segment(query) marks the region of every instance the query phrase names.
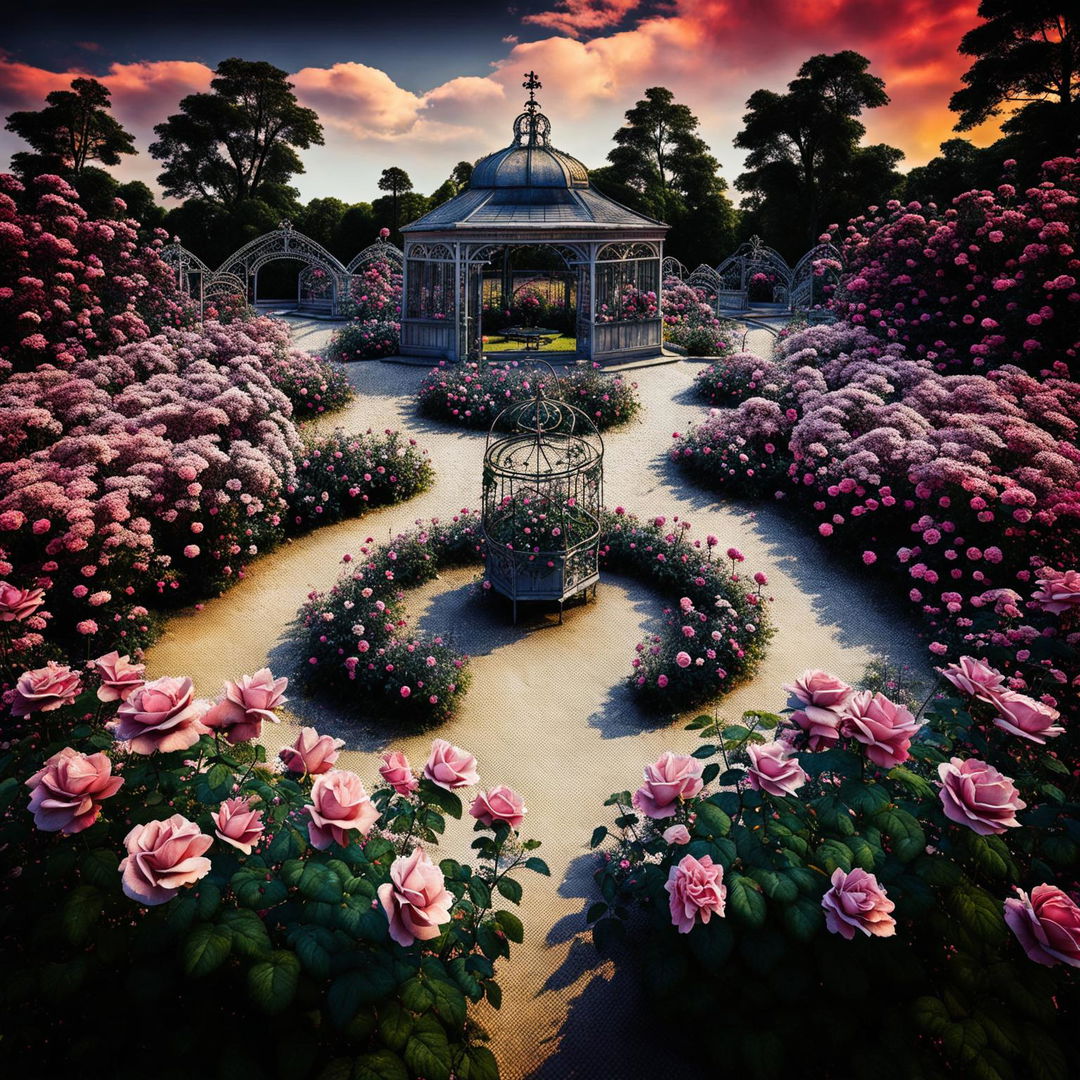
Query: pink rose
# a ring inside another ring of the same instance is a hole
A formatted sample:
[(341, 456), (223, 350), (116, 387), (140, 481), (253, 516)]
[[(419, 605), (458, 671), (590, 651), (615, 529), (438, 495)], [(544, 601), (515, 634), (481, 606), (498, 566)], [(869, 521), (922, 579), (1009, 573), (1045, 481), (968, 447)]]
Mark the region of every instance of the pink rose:
[(442, 739), (437, 738), (433, 741), (429, 758), (424, 767), (424, 776), (435, 784), (448, 790), (472, 785), (480, 782), (476, 767), (476, 760), (474, 756)]
[(264, 668), (252, 675), (244, 675), (237, 681), (226, 681), (222, 696), (203, 717), (203, 722), (208, 728), (221, 730), (230, 744), (260, 738), (262, 721), (278, 723), (279, 719), (274, 710), (285, 702), (284, 692), (288, 684), (287, 677), (275, 679), (269, 668)]
[(691, 838), (688, 830), (685, 825), (677, 824), (667, 828), (662, 835), (666, 843), (673, 846), (680, 846), (689, 843)]
[(646, 816), (655, 819), (663, 819), (676, 815), (676, 800), (694, 797), (702, 788), (703, 764), (689, 755), (678, 755), (666, 750), (655, 764), (644, 766), (645, 784), (634, 793), (633, 805)]
[(486, 792), (482, 792), (476, 796), (470, 808), (470, 814), (484, 825), (490, 827), (500, 822), (507, 824), (513, 830), (519, 829), (527, 811), (521, 795), (504, 785), (499, 785)]
[(210, 731), (201, 721), (207, 703), (194, 699), (194, 686), (190, 677), (163, 677), (139, 687), (120, 705), (116, 719), (105, 725), (119, 741), (128, 741), (132, 752), (148, 755), (158, 751), (167, 752), (188, 749), (197, 743), (200, 736)]
[(17, 681), (10, 709), (12, 717), (24, 717), (36, 712), (49, 712), (74, 703), (82, 689), (79, 675), (67, 666), (49, 660), (45, 667), (24, 672)]
[(400, 751), (394, 751), (383, 754), (383, 764), (379, 766), (379, 772), (383, 779), (392, 786), (397, 794), (407, 796), (419, 788), (419, 781), (414, 777), (408, 761), (404, 753)]
[(791, 719), (809, 735), (809, 749), (816, 751), (836, 744), (839, 739), (840, 713), (844, 704), (853, 692), (853, 688), (835, 676), (820, 670), (808, 669), (791, 684), (785, 684), (783, 688), (793, 695), (805, 706), (792, 714)]
[(1040, 588), (1032, 594), (1032, 598), (1043, 610), (1053, 614), (1062, 614), (1072, 608), (1080, 607), (1080, 572), (1072, 569), (1062, 572), (1045, 567), (1038, 570), (1036, 579)]
[(340, 751), (345, 745), (345, 741), (328, 735), (320, 736), (314, 728), (302, 727), (296, 740), (292, 746), (283, 748), (279, 751), (279, 756), (288, 771), (299, 774), (316, 775), (328, 772), (338, 758)]
[(356, 830), (366, 837), (380, 815), (367, 794), (359, 777), (354, 773), (343, 770), (331, 770), (316, 777), (311, 790), (312, 804), (303, 808), (311, 817), (308, 827), (309, 838), (313, 847), (324, 851), (333, 841), (343, 847), (349, 843), (348, 832)]
[(389, 932), (392, 939), (404, 948), (419, 940), (430, 940), (439, 936), (439, 926), (450, 921), (453, 896), (445, 887), (445, 878), (440, 868), (433, 864), (423, 849), (418, 847), (409, 855), (396, 858), (390, 868), (391, 881), (378, 887), (378, 898), (389, 920)]
[(100, 677), (100, 685), (97, 691), (97, 697), (101, 702), (126, 701), (131, 694), (145, 683), (145, 664), (132, 664), (127, 654), (121, 656), (114, 650), (90, 662)]
[(855, 692), (845, 704), (841, 724), (841, 733), (865, 745), (868, 758), (883, 768), (891, 768), (907, 760), (911, 738), (920, 726), (909, 710), (891, 701), (881, 693)]
[(993, 702), (999, 713), (993, 723), (1001, 729), (1039, 744), (1044, 744), (1047, 738), (1052, 738), (1064, 733), (1065, 728), (1054, 723), (1061, 716), (1058, 711), (1043, 703), (1025, 695), (1012, 691), (1004, 691), (994, 695)]
[(943, 677), (963, 692), (985, 701), (993, 701), (993, 695), (1000, 690), (1004, 682), (1004, 676), (984, 662), (964, 655), (958, 663), (950, 664), (947, 668), (939, 669)]
[(21, 589), (6, 582), (0, 582), (0, 622), (23, 621), (30, 617), (44, 602), (44, 589)]
[(265, 829), (262, 811), (252, 809), (247, 798), (232, 798), (223, 802), (212, 818), (216, 827), (215, 832), (219, 839), (242, 851), (246, 855), (250, 855), (252, 848), (260, 839)]
[(1047, 884), (1040, 884), (1032, 889), (1030, 897), (1017, 887), (1019, 899), (1009, 898), (1004, 901), (1004, 918), (1030, 959), (1047, 967), (1060, 962), (1073, 967), (1080, 967), (1080, 907), (1058, 887)]
[(710, 856), (705, 855), (699, 860), (688, 854), (676, 865), (671, 867), (664, 889), (670, 894), (669, 905), (673, 924), (677, 927), (679, 933), (690, 933), (698, 919), (707, 924), (714, 912), (721, 918), (724, 914), (727, 889), (723, 882), (723, 867), (719, 864), (714, 865)]
[(868, 936), (886, 937), (895, 935), (895, 921), (890, 914), (895, 907), (877, 881), (874, 875), (856, 867), (848, 874), (838, 867), (831, 876), (832, 887), (822, 898), (822, 907), (825, 912), (827, 930), (852, 940), (857, 929)]
[(789, 756), (789, 749), (779, 742), (772, 742), (764, 745), (749, 744), (746, 749), (751, 762), (748, 771), (748, 778), (751, 788), (776, 796), (791, 795), (806, 782), (808, 776), (795, 758)]
[(197, 824), (176, 813), (169, 818), (135, 826), (126, 836), (125, 843), (128, 854), (119, 864), (123, 892), (130, 898), (149, 906), (165, 903), (173, 898), (181, 887), (192, 885), (211, 871), (211, 861), (203, 856), (214, 840), (201, 832)]
[(946, 816), (956, 823), (967, 826), (979, 835), (1001, 834), (1009, 827), (1018, 827), (1015, 812), (1026, 807), (1011, 779), (1005, 776), (992, 766), (975, 758), (964, 760), (954, 757), (949, 762), (940, 764), (937, 770), (942, 783), (939, 794)]
[(111, 760), (102, 752), (86, 755), (68, 746), (47, 759), (42, 767), (25, 782), (31, 793), (28, 810), (33, 813), (35, 824), (40, 830), (71, 835), (92, 826), (100, 815), (102, 802), (116, 793), (123, 783), (123, 778), (111, 776)]

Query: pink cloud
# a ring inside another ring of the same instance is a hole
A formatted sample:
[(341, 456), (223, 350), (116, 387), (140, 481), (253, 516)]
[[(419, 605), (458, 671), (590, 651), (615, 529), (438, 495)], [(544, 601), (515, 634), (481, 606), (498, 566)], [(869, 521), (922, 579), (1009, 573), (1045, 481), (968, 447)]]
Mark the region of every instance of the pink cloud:
[(641, 6), (642, 0), (557, 0), (552, 10), (525, 15), (522, 23), (543, 26), (578, 39), (592, 31), (604, 30), (617, 25), (631, 12)]
[(327, 68), (304, 67), (291, 78), (298, 98), (303, 104), (316, 110), (325, 124), (330, 124), (357, 137), (381, 137), (399, 135), (413, 129), (424, 106), (423, 98), (400, 87), (383, 71), (360, 63), (342, 62)]

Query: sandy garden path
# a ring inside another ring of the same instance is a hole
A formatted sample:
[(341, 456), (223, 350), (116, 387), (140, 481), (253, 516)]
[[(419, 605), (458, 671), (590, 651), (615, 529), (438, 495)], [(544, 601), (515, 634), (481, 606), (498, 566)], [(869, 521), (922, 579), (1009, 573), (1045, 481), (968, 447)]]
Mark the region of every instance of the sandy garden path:
[[(606, 577), (594, 603), (567, 608), (565, 625), (542, 615), (524, 617), (515, 629), (500, 606), (476, 601), (473, 570), (456, 570), (411, 595), (410, 611), (427, 633), (444, 633), (473, 658), (473, 683), (458, 716), (435, 733), (477, 754), (483, 784), (506, 783), (523, 793), (529, 810), (524, 834), (541, 839), (552, 878), (523, 873), (526, 940), (500, 969), (505, 1001), (501, 1012), (481, 1011), (505, 1080), (599, 1077), (615, 1080), (668, 1074), (689, 1080), (697, 1075), (654, 1031), (631, 976), (598, 962), (584, 926), (594, 860), (586, 848), (593, 826), (611, 821), (602, 803), (611, 792), (638, 786), (643, 766), (668, 748), (688, 752), (696, 742), (677, 720), (640, 714), (623, 685), (635, 643), (660, 621), (662, 599), (631, 579)], [(672, 436), (703, 412), (690, 387), (701, 361), (682, 361), (632, 372), (644, 406), (641, 419), (605, 436), (605, 501), (639, 514), (688, 517), (698, 538), (710, 532), (747, 554), (746, 569), (767, 573), (776, 633), (758, 677), (720, 702), (721, 714), (734, 719), (747, 707), (780, 709), (786, 700), (780, 685), (807, 667), (822, 667), (853, 681), (875, 654), (920, 668), (923, 661), (910, 626), (874, 585), (838, 568), (799, 526), (772, 507), (722, 502), (684, 481), (665, 458)], [(270, 664), (280, 676), (294, 659), (282, 639), (307, 591), (332, 585), (344, 553), (357, 551), (367, 536), (382, 540), (420, 520), (478, 506), (484, 435), (437, 425), (416, 416), (412, 400), (425, 369), (389, 363), (353, 363), (348, 372), (360, 395), (353, 405), (322, 423), (353, 431), (401, 427), (428, 449), (437, 473), (433, 488), (407, 503), (322, 529), (258, 561), (228, 594), (175, 617), (147, 659), (150, 675), (191, 674), (201, 695), (215, 696), (224, 680)], [(348, 740), (338, 765), (355, 770), (371, 786), (381, 749), (404, 748), (415, 767), (425, 760), (432, 735), (397, 738), (374, 722), (360, 729), (300, 694), (298, 685), (280, 727), (263, 731), (270, 752), (295, 738), (295, 727), (305, 723)], [(324, 323), (291, 319), (296, 344), (313, 352), (325, 346), (332, 330)], [(464, 853), (471, 838), (470, 823), (449, 823), (443, 855)], [(759, 329), (749, 334), (749, 347), (768, 354), (769, 336)]]

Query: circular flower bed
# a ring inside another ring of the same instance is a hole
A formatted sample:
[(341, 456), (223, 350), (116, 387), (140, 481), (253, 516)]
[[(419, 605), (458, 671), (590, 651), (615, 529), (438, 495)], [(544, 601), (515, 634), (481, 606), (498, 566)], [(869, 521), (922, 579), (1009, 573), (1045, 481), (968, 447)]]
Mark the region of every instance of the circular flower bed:
[(601, 431), (625, 423), (637, 415), (641, 405), (636, 393), (637, 384), (601, 372), (598, 367), (570, 369), (559, 376), (557, 389), (551, 382), (551, 376), (526, 363), (513, 362), (502, 364), (484, 361), (453, 365), (441, 364), (427, 375), (418, 392), (418, 404), (421, 415), (474, 428), (489, 429), (500, 411), (535, 397), (537, 383), (550, 387), (551, 395), (566, 401), (585, 412)]
[[(6, 749), (0, 769), (0, 828), (17, 873), (6, 874), (3, 889), (5, 965), (3, 1034), (7, 1064), (24, 1075), (59, 1075), (108, 1056), (111, 1077), (162, 1075), (162, 1061), (186, 1061), (192, 1052), (190, 1024), (176, 1018), (204, 1013), (211, 1000), (215, 1023), (232, 1032), (260, 1032), (231, 1042), (224, 1058), (237, 1075), (359, 1076), (498, 1077), (498, 1068), (469, 1009), (483, 999), (501, 1004), (494, 966), (524, 934), (519, 917), (497, 905), (523, 899), (518, 870), (549, 871), (518, 832), (527, 812), (522, 797), (502, 784), (481, 791), (474, 756), (437, 738), (419, 775), (400, 752), (385, 753), (370, 795), (359, 775), (335, 765), (343, 743), (306, 727), (272, 766), (258, 741), (263, 723), (277, 721), (287, 682), (265, 670), (227, 682), (217, 703), (197, 700), (189, 677), (145, 681), (142, 666), (112, 652), (80, 670), (57, 664), (23, 673), (4, 717)], [(431, 857), (448, 817), (461, 818), (466, 790), (473, 789), (476, 866)], [(119, 1057), (116, 1044), (117, 994), (121, 994), (127, 1034)]]
[[(610, 839), (596, 875), (602, 897), (588, 911), (596, 945), (623, 958), (620, 941), (630, 942), (660, 1013), (680, 1030), (693, 1023), (710, 1023), (717, 1037), (699, 1042), (700, 1052), (715, 1065), (742, 1067), (761, 1077), (832, 1075), (837, 1052), (845, 1053), (844, 1076), (880, 1077), (883, 1058), (905, 1062), (905, 1075), (1021, 1075), (1035, 1058), (1046, 1063), (1042, 1074), (1063, 1079), (1076, 1069), (1075, 1042), (1057, 1025), (1077, 1003), (1077, 983), (1070, 969), (1080, 966), (1080, 907), (1047, 877), (1073, 874), (1080, 836), (1074, 804), (1058, 786), (1070, 771), (1044, 743), (1062, 734), (1050, 713), (1026, 731), (1014, 726), (1021, 698), (991, 666), (969, 657), (943, 669), (943, 687), (923, 714), (901, 689), (858, 691), (828, 673), (808, 670), (792, 682), (789, 716), (749, 711), (737, 725), (701, 715), (688, 726), (706, 741), (690, 754), (668, 752), (644, 768), (644, 785), (610, 797), (619, 819), (593, 832), (594, 848)], [(852, 1056), (849, 1025), (875, 1027), (874, 1051)], [(769, 1009), (779, 1001), (799, 1002), (780, 1037)], [(889, 986), (890, 1013), (883, 1019), (874, 986)], [(845, 1029), (823, 1038), (842, 1011)]]

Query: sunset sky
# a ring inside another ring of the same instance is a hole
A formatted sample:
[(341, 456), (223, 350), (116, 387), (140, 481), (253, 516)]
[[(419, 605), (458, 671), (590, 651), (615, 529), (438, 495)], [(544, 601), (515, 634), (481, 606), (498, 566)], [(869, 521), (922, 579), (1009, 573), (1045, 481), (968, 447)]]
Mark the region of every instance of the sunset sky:
[[(419, 191), (433, 191), (459, 159), (471, 160), (506, 145), (524, 94), (521, 74), (535, 68), (545, 86), (537, 96), (553, 124), (553, 143), (594, 167), (602, 165), (624, 113), (649, 86), (666, 85), (693, 110), (729, 184), (742, 169), (742, 155), (732, 147), (749, 94), (761, 86), (782, 91), (802, 61), (814, 53), (854, 49), (871, 59), (871, 71), (884, 79), (893, 103), (864, 116), (870, 141), (886, 141), (906, 151), (905, 169), (926, 162), (956, 122), (946, 103), (970, 62), (955, 51), (962, 34), (976, 24), (978, 0), (554, 0), (381, 3), (295, 0), (287, 6), (242, 0), (225, 4), (183, 0), (164, 8), (149, 2), (139, 5), (42, 0), (18, 4), (0, 29), (0, 112), (42, 107), (46, 92), (67, 86), (76, 74), (91, 74), (111, 88), (115, 116), (135, 135), (139, 154), (112, 171), (121, 179), (141, 179), (153, 185), (161, 166), (148, 155), (153, 125), (163, 120), (186, 94), (207, 89), (215, 64), (228, 56), (268, 60), (289, 72), (298, 98), (320, 114), (327, 144), (303, 153), (307, 171), (295, 181), (304, 199), (332, 194), (351, 202), (374, 197), (379, 172), (390, 164), (406, 168)], [(0, 132), (0, 168), (24, 144), (8, 132)], [(997, 130), (991, 125), (968, 135), (982, 146), (994, 140)]]

